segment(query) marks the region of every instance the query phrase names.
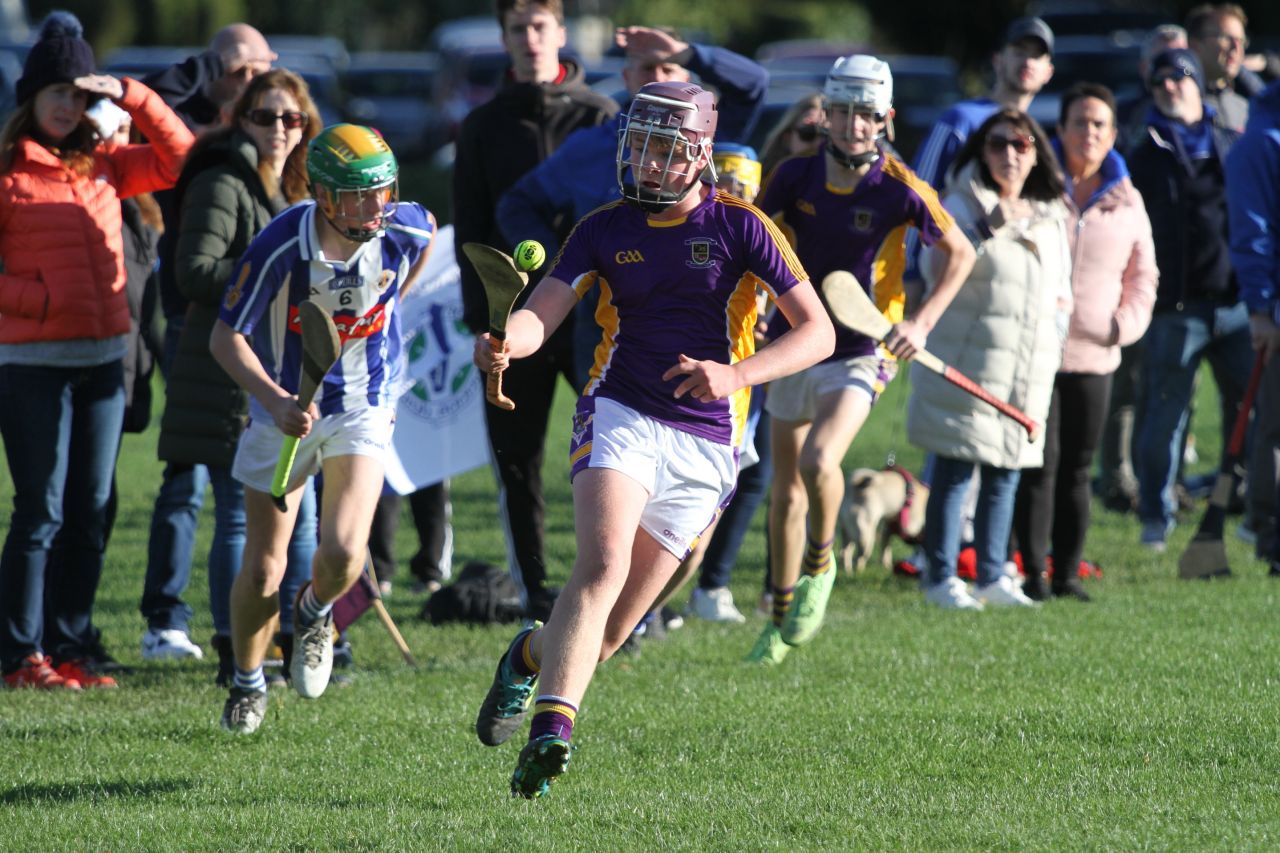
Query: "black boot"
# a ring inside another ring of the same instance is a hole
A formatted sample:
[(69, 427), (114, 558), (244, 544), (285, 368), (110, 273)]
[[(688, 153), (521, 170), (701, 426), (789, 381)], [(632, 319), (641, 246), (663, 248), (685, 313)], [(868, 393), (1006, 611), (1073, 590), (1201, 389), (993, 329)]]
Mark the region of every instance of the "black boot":
[(1032, 571), (1025, 575), (1022, 585), (1022, 590), (1025, 595), (1032, 600), (1037, 602), (1047, 600), (1049, 596), (1049, 593), (1045, 586), (1044, 580), (1041, 573)]
[(218, 668), (214, 683), (219, 687), (228, 689), (231, 685), (234, 675), (235, 664), (231, 639), (229, 635), (214, 634), (210, 642), (218, 656)]
[(1070, 578), (1061, 583), (1055, 581), (1052, 585), (1052, 595), (1057, 598), (1073, 598), (1078, 601), (1083, 602), (1088, 602), (1092, 600), (1090, 596), (1081, 583), (1078, 578)]

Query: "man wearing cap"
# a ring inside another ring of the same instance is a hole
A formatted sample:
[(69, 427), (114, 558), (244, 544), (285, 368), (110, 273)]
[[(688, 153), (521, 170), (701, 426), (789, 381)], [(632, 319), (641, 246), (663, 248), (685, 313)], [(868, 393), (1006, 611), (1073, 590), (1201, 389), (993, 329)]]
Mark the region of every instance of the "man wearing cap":
[(1220, 390), (1223, 428), (1230, 430), (1251, 366), (1248, 312), (1238, 293), (1228, 248), (1227, 205), (1224, 172), (1225, 156), (1239, 135), (1214, 123), (1215, 110), (1203, 103), (1204, 74), (1196, 55), (1188, 49), (1169, 49), (1153, 58), (1147, 83), (1154, 100), (1145, 135), (1128, 157), (1133, 185), (1140, 191), (1150, 216), (1160, 276), (1153, 319), (1146, 337), (1143, 407), (1135, 445), (1143, 545), (1154, 551), (1163, 551), (1176, 506), (1173, 490), (1195, 375), (1203, 358), (1208, 358)]
[(944, 113), (916, 154), (913, 171), (939, 191), (944, 187), (949, 166), (972, 131), (999, 109), (1008, 107), (1026, 112), (1034, 98), (1052, 77), (1054, 36), (1048, 25), (1040, 18), (1024, 17), (1013, 21), (1006, 32), (1003, 47), (991, 58), (996, 79), (987, 97), (960, 101)]

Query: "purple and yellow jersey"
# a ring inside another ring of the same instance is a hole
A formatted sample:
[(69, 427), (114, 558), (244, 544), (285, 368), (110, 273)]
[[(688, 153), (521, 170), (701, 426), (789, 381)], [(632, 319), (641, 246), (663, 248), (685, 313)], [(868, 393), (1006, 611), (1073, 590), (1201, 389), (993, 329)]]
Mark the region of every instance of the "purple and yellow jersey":
[[(342, 356), (326, 376), (316, 401), (322, 416), (364, 408), (395, 406), (391, 393), (402, 366), (401, 337), (397, 307), (399, 293), (414, 263), (426, 252), (435, 234), (435, 220), (417, 203), (400, 203), (386, 223), (384, 236), (366, 241), (346, 263), (323, 258), (317, 235), (317, 207), (310, 200), (291, 207), (272, 220), (254, 240), (238, 262), (220, 309), (220, 319), (247, 337), (268, 375), (286, 391), (297, 394), (301, 375), (302, 353), (298, 305), (307, 298), (331, 314), (343, 343)], [(269, 417), (253, 397), (249, 409), (253, 418)]]
[[(810, 156), (790, 158), (779, 164), (767, 178), (756, 204), (778, 223), (818, 287), (829, 272), (845, 269), (855, 276), (891, 323), (902, 321), (905, 301), (903, 278), (906, 262), (904, 238), (910, 225), (918, 228), (926, 245), (932, 245), (955, 224), (950, 214), (943, 208), (935, 191), (897, 158), (884, 153), (851, 191), (835, 189), (827, 184), (825, 151)], [(836, 323), (836, 348), (827, 361), (840, 360), (875, 353), (877, 343)], [(777, 314), (769, 326), (771, 339), (788, 328), (785, 318)]]
[(725, 400), (704, 403), (687, 396), (677, 400), (672, 395), (685, 376), (663, 381), (662, 375), (678, 362), (679, 355), (731, 364), (753, 355), (757, 286), (776, 299), (808, 277), (777, 227), (758, 209), (741, 199), (712, 190), (710, 196), (686, 217), (670, 222), (651, 220), (642, 211), (621, 201), (604, 205), (579, 221), (547, 274), (571, 285), (580, 298), (594, 286), (600, 289), (596, 319), (603, 332), (583, 395), (611, 399), (677, 429), (736, 447), (740, 442), (748, 412), (750, 389), (745, 388)]

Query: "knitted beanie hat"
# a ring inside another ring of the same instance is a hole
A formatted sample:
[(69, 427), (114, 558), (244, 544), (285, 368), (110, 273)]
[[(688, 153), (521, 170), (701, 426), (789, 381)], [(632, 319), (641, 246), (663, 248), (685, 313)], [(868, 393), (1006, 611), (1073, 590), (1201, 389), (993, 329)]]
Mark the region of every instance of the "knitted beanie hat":
[(95, 73), (95, 60), (92, 49), (82, 37), (83, 29), (78, 19), (69, 12), (57, 11), (50, 14), (42, 25), (37, 43), (33, 46), (26, 59), (22, 76), (16, 84), (17, 105), (22, 105), (48, 85), (73, 82), (77, 78)]

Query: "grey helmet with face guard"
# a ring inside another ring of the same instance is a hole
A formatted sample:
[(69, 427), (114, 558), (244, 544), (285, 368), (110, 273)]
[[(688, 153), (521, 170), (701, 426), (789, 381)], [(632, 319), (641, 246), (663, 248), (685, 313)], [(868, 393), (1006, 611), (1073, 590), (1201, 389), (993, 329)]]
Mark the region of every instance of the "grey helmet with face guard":
[[(823, 104), (829, 118), (834, 105), (848, 106), (850, 123), (854, 113), (871, 113), (877, 120), (885, 122), (885, 137), (892, 142), (894, 137), (891, 112), (893, 101), (893, 82), (889, 64), (873, 56), (856, 54), (837, 59), (828, 73), (822, 90)], [(879, 152), (875, 150), (856, 155), (846, 154), (829, 142), (827, 148), (834, 158), (848, 166), (857, 167), (878, 160)], [(833, 126), (828, 130), (831, 136), (842, 130), (845, 138), (852, 137), (852, 128), (837, 128)]]
[[(650, 213), (658, 213), (680, 202), (700, 180), (691, 165), (704, 155), (714, 182), (714, 167), (711, 161), (711, 148), (718, 117), (714, 94), (694, 84), (677, 82), (654, 82), (646, 85), (636, 94), (620, 127), (617, 153), (618, 181), (623, 198)], [(673, 173), (672, 166), (678, 163), (690, 164), (684, 170)], [(645, 171), (651, 164), (659, 167), (656, 172)]]

